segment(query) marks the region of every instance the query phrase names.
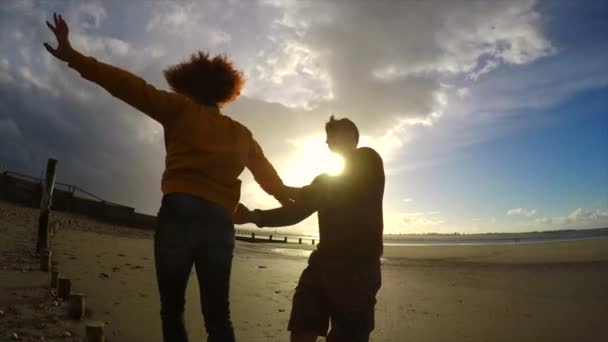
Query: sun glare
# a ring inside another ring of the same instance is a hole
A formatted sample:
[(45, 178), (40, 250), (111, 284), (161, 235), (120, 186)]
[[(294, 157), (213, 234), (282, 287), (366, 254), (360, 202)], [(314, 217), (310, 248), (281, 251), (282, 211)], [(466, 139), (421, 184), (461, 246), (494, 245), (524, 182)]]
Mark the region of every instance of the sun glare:
[(296, 150), (292, 158), (287, 161), (287, 167), (283, 179), (285, 183), (294, 186), (301, 186), (309, 184), (319, 174), (326, 173), (334, 176), (340, 174), (344, 168), (344, 161), (341, 156), (330, 152), (324, 141), (324, 137), (315, 137), (317, 136), (299, 140), (289, 141), (295, 146)]
[(331, 175), (337, 175), (341, 174), (344, 168), (344, 161), (343, 157), (337, 154), (333, 153), (331, 153), (327, 165), (327, 170), (326, 172)]

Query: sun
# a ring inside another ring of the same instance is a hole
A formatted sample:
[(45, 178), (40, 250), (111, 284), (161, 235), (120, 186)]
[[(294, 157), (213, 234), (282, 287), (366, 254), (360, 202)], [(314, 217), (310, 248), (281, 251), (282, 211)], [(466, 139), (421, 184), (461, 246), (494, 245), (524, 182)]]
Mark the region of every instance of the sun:
[(294, 152), (287, 162), (286, 171), (281, 175), (285, 183), (292, 186), (303, 186), (308, 184), (317, 176), (324, 173), (334, 176), (341, 174), (344, 168), (344, 160), (340, 155), (330, 152), (326, 144), (323, 136), (314, 136), (303, 139), (295, 140), (290, 140), (290, 142), (295, 148)]
[(344, 168), (344, 160), (342, 156), (335, 153), (331, 153), (330, 158), (327, 162), (326, 167), (327, 165), (327, 173), (333, 176), (335, 176), (339, 175), (343, 172)]

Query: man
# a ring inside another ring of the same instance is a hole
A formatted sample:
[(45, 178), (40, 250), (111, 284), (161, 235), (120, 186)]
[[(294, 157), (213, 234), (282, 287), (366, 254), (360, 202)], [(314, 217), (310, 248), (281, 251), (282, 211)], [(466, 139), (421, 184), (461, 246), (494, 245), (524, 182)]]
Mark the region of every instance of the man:
[(53, 14), (53, 23), (46, 23), (58, 41), (56, 49), (44, 42), (47, 51), (76, 71), (84, 78), (101, 86), (113, 95), (159, 122), (164, 130), (166, 157), (161, 187), (164, 195), (159, 213), (154, 242), (155, 265), (161, 305), (162, 332), (165, 342), (188, 342), (184, 321), (185, 293), (191, 271), (194, 266), (199, 282), (201, 306), (209, 342), (234, 342), (235, 338), (229, 310), (229, 287), (234, 244), (234, 230), (232, 214), (239, 200), (241, 183), (238, 177), (247, 167), (262, 188), (281, 202), (288, 203), (287, 189), (252, 134), (246, 127), (222, 113), (221, 106), (231, 102), (239, 96), (245, 78), (225, 56), (212, 57), (202, 52), (192, 55), (190, 59), (168, 68), (163, 73), (173, 92), (159, 90), (134, 74), (84, 55), (72, 47), (69, 40), (69, 28), (62, 16)]
[[(293, 306), (288, 328), (291, 332), (291, 342), (301, 342), (316, 341), (317, 336), (326, 336), (329, 342), (343, 341), (348, 342), (368, 341), (370, 333), (374, 328), (374, 316), (375, 296), (381, 285), (380, 260), (383, 249), (382, 235), (383, 231), (382, 203), (385, 180), (382, 158), (372, 148), (357, 148), (359, 137), (358, 129), (353, 122), (345, 118), (337, 120), (332, 116), (326, 125), (327, 143), (330, 150), (342, 155), (345, 160), (345, 169), (340, 176), (319, 175), (311, 184), (300, 189), (293, 204), (270, 210), (250, 210), (240, 203), (234, 217), (235, 223), (253, 222), (259, 227), (275, 227), (293, 225), (318, 212), (320, 243), (310, 257), (308, 267), (303, 271), (293, 298)], [(327, 334), (330, 319), (331, 331)]]

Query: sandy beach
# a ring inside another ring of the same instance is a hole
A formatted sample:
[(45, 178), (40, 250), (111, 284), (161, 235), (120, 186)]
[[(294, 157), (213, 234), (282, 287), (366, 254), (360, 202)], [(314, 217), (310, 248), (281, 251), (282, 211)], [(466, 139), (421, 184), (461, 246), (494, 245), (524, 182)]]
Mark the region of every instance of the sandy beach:
[[(371, 341), (606, 341), (608, 337), (605, 321), (608, 309), (608, 239), (523, 244), (463, 246), (386, 246), (383, 262), (383, 284), (376, 309), (376, 328)], [(62, 276), (72, 279), (74, 291), (86, 294), (87, 319), (105, 322), (107, 342), (161, 341), (158, 293), (156, 287), (152, 248), (153, 232), (99, 223), (83, 217), (62, 213), (52, 213), (51, 224), (57, 223), (58, 230), (53, 240), (53, 259), (58, 265)], [(67, 341), (80, 341), (84, 333), (84, 322), (71, 321), (65, 317), (65, 304), (57, 303), (48, 288), (49, 274), (39, 271), (38, 260), (33, 254), (38, 211), (0, 201), (0, 341), (13, 341), (14, 332), (23, 341)], [(294, 288), (312, 246), (237, 242), (233, 267), (231, 294), (232, 317), (239, 341), (288, 341), (286, 327)], [(187, 295), (186, 319), (191, 339), (200, 340), (204, 333), (196, 277), (191, 277)]]

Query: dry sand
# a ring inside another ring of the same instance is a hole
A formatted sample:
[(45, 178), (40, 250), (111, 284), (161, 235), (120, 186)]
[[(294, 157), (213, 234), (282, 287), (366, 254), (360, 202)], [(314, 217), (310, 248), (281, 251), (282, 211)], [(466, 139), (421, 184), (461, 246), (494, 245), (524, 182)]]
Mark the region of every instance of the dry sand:
[[(608, 341), (608, 329), (604, 326), (608, 312), (608, 239), (579, 241), (485, 246), (387, 246), (383, 263), (383, 286), (379, 294), (376, 312), (376, 328), (371, 341)], [(161, 341), (158, 294), (156, 287), (152, 253), (152, 232), (98, 223), (82, 217), (53, 212), (52, 222), (58, 222), (59, 229), (53, 241), (53, 256), (63, 275), (72, 279), (74, 290), (87, 294), (87, 319), (106, 322), (105, 332), (109, 342)], [(49, 275), (38, 270), (38, 261), (32, 254), (38, 211), (0, 202), (0, 308), (0, 341), (10, 341), (14, 331), (25, 341), (40, 341), (43, 335), (47, 341), (79, 341), (84, 332), (83, 323), (65, 319), (65, 306), (55, 302), (46, 287)], [(239, 341), (288, 341), (286, 327), (294, 288), (312, 246), (253, 244), (238, 242), (235, 250), (231, 294), (233, 319)], [(204, 330), (199, 308), (198, 286), (193, 275), (187, 294), (186, 321), (192, 341), (201, 340)], [(62, 336), (68, 331), (72, 337)]]

